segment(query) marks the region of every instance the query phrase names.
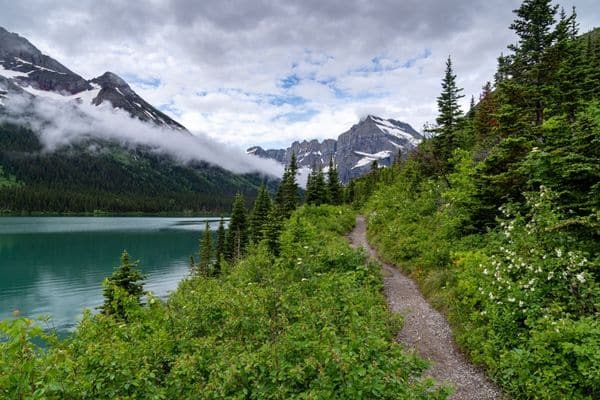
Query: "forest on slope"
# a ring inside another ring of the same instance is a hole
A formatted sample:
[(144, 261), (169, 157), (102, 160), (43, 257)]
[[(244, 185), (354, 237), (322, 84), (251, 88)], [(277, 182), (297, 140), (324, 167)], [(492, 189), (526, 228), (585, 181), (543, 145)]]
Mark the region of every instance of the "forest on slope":
[(515, 11), (516, 17), (511, 27), (519, 41), (509, 47), (509, 53), (500, 56), (494, 83), (486, 82), (478, 102), (474, 102), (465, 116), (457, 105), (462, 93), (449, 58), (442, 84), (437, 122), (431, 129), (436, 134), (407, 159), (386, 170), (377, 170), (350, 185), (355, 206), (363, 208), (369, 220), (369, 238), (386, 260), (401, 266), (416, 279), (432, 303), (446, 312), (453, 324), (457, 340), (473, 361), (485, 366), (494, 380), (516, 399), (600, 399), (600, 175), (600, 37), (597, 30), (580, 36), (575, 12), (568, 14), (546, 0), (527, 0)]
[(240, 192), (253, 199), (261, 183), (266, 180), (272, 190), (275, 182), (274, 178), (266, 178), (257, 174), (238, 175), (207, 163), (197, 162), (185, 165), (164, 154), (160, 154), (144, 148), (128, 149), (118, 144), (100, 140), (86, 142), (50, 152), (44, 150), (39, 138), (34, 132), (26, 127), (0, 123), (0, 213), (133, 213), (197, 213), (222, 212), (230, 209), (235, 193)]

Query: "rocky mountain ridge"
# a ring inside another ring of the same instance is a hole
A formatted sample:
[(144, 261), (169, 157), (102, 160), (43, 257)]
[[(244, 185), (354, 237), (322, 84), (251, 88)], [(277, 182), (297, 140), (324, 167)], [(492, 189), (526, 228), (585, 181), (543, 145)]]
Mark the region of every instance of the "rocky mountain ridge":
[(374, 160), (381, 168), (392, 164), (399, 154), (404, 157), (411, 151), (424, 139), (423, 135), (404, 122), (392, 119), (386, 119), (373, 115), (369, 115), (358, 123), (354, 125), (347, 131), (339, 135), (337, 139), (326, 139), (321, 142), (314, 140), (300, 142), (296, 141), (289, 147), (285, 149), (270, 149), (266, 150), (259, 146), (255, 146), (247, 149), (248, 153), (261, 157), (274, 159), (284, 164), (289, 163), (292, 154), (296, 154), (299, 167), (327, 169), (330, 159), (334, 161), (337, 166), (341, 181), (345, 183), (369, 171)]
[(159, 126), (166, 126), (181, 131), (188, 132), (184, 127), (148, 103), (135, 92), (122, 78), (111, 72), (106, 72), (100, 76), (87, 80), (72, 71), (54, 59), (44, 54), (26, 39), (1, 27), (0, 28), (0, 107), (4, 99), (12, 93), (29, 96), (48, 98), (55, 100), (74, 101), (98, 106), (108, 101), (116, 109), (122, 109), (138, 119)]

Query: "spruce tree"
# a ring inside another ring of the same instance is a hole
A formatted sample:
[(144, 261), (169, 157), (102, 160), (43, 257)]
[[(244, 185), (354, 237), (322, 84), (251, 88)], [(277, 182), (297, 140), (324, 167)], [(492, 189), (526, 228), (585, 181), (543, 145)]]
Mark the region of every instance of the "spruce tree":
[(459, 93), (464, 89), (458, 87), (456, 81), (456, 76), (453, 71), (451, 57), (449, 56), (446, 63), (446, 67), (442, 84), (442, 91), (437, 100), (439, 114), (436, 120), (436, 126), (433, 130), (436, 135), (433, 140), (434, 145), (434, 149), (443, 169), (447, 171), (447, 162), (450, 158), (453, 150), (460, 146), (459, 127), (459, 123), (462, 113), (458, 101), (465, 96)]
[(219, 222), (219, 227), (217, 230), (217, 246), (215, 250), (215, 260), (214, 271), (215, 275), (219, 275), (221, 272), (221, 260), (225, 255), (225, 222), (222, 216)]
[(510, 100), (529, 115), (529, 119), (533, 124), (539, 126), (544, 122), (544, 110), (549, 89), (549, 85), (554, 76), (556, 70), (548, 58), (548, 51), (554, 45), (556, 35), (553, 29), (558, 6), (553, 6), (551, 0), (525, 0), (518, 9), (513, 11), (517, 17), (509, 27), (517, 34), (518, 43), (507, 46), (512, 52), (506, 64), (506, 72), (511, 79), (505, 80), (508, 84), (504, 91), (513, 93)]
[(282, 229), (282, 217), (277, 207), (272, 207), (268, 215), (266, 223), (264, 227), (264, 237), (270, 252), (275, 256), (278, 256), (280, 251), (279, 241), (279, 237)]
[(271, 206), (271, 201), (265, 186), (263, 184), (259, 189), (257, 197), (250, 215), (249, 234), (250, 240), (255, 243), (257, 243), (261, 241), (263, 237), (264, 226), (266, 223)]
[(235, 197), (233, 202), (230, 222), (226, 237), (226, 246), (225, 255), (228, 261), (232, 261), (239, 260), (244, 254), (247, 242), (247, 219), (245, 206), (243, 197), (239, 192)]
[(339, 180), (339, 176), (336, 165), (334, 163), (332, 158), (329, 162), (328, 177), (328, 183), (327, 181), (328, 188), (328, 194), (330, 204), (338, 205), (342, 203), (342, 188)]
[(199, 251), (199, 262), (197, 268), (197, 273), (203, 276), (207, 276), (211, 275), (211, 268), (212, 246), (211, 236), (209, 224), (210, 223), (206, 222), (204, 234), (201, 243)]
[(139, 262), (130, 262), (129, 255), (126, 250), (121, 254), (120, 263), (111, 276), (105, 279), (103, 283), (103, 292), (104, 302), (100, 309), (103, 314), (116, 316), (117, 318), (126, 319), (126, 307), (127, 299), (122, 298), (117, 292), (119, 291), (137, 304), (141, 304), (141, 298), (143, 294), (143, 283), (144, 277), (141, 272), (137, 269)]
[(298, 205), (299, 199), (299, 188), (296, 179), (298, 168), (295, 153), (292, 153), (289, 165), (286, 168), (276, 195), (276, 201), (279, 208), (280, 214), (286, 218), (295, 210)]

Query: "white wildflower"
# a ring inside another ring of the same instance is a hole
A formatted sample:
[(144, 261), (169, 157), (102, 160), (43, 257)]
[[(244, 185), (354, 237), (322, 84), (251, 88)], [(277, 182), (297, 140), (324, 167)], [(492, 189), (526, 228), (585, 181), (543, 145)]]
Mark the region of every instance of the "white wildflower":
[(585, 283), (586, 281), (585, 277), (583, 272), (580, 273), (576, 275), (577, 280), (581, 283)]

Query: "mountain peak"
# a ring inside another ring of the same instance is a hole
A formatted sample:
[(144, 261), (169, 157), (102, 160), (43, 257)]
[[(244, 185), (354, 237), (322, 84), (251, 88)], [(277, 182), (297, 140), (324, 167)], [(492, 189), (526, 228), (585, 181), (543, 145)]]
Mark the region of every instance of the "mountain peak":
[(108, 71), (100, 76), (93, 79), (94, 82), (102, 86), (106, 85), (111, 87), (128, 88), (129, 90), (130, 86), (122, 78), (113, 72)]

